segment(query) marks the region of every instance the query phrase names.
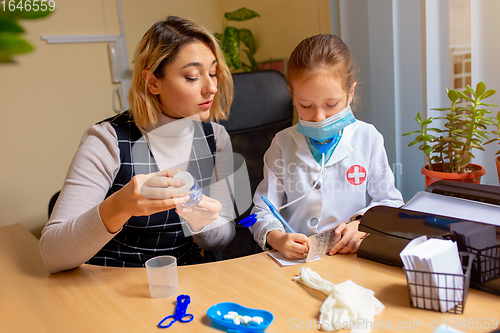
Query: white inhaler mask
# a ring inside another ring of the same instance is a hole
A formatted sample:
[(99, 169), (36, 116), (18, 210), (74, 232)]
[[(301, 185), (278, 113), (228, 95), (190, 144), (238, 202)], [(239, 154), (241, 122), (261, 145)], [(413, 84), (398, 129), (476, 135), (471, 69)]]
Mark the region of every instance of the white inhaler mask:
[(182, 205), (188, 207), (194, 207), (198, 205), (202, 198), (202, 192), (200, 187), (198, 183), (194, 177), (190, 173), (186, 171), (181, 171), (174, 176), (174, 178), (178, 178), (186, 180), (186, 184), (180, 188), (188, 188), (190, 192), (189, 196), (189, 200)]

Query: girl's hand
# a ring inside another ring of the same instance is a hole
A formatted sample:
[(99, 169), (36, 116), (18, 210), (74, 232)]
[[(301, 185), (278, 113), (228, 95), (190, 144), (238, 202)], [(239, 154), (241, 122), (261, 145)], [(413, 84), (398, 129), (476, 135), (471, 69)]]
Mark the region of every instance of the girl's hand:
[(361, 238), (365, 233), (357, 231), (359, 222), (349, 223), (351, 224), (342, 223), (336, 228), (335, 233), (341, 235), (340, 241), (330, 250), (329, 255), (333, 255), (337, 253), (356, 253), (361, 243)]
[(203, 195), (201, 200), (196, 207), (185, 207), (181, 204), (177, 206), (176, 212), (188, 222), (190, 227), (192, 231), (198, 231), (219, 217), (219, 213), (223, 207), (220, 202), (207, 196)]
[(114, 233), (118, 231), (128, 220), (131, 216), (146, 216), (171, 209), (186, 202), (189, 198), (187, 190), (179, 187), (185, 184), (185, 180), (172, 177), (180, 171), (180, 168), (175, 170), (164, 170), (156, 173), (135, 175), (127, 184), (107, 198), (99, 205), (99, 212), (102, 220), (109, 232)]
[(267, 235), (267, 243), (270, 245), (286, 258), (289, 259), (302, 259), (306, 258), (309, 249), (310, 239), (306, 235), (298, 233), (285, 233), (280, 230), (276, 229), (270, 231)]

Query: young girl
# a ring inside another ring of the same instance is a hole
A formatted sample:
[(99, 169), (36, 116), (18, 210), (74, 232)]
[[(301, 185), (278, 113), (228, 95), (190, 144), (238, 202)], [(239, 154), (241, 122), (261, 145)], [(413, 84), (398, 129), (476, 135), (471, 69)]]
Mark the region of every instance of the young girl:
[[(217, 42), (211, 34), (191, 21), (175, 17), (169, 17), (164, 21), (154, 24), (143, 37), (136, 51), (134, 62), (134, 70), (129, 97), (130, 110), (92, 126), (85, 133), (68, 172), (63, 188), (49, 220), (42, 233), (40, 248), (45, 265), (52, 273), (77, 267), (83, 263), (112, 266), (142, 266), (150, 258), (166, 254), (176, 256), (179, 265), (195, 263), (202, 261), (201, 248), (215, 252), (226, 246), (234, 236), (232, 204), (226, 200), (227, 194), (212, 175), (217, 175), (218, 180), (231, 174), (232, 163), (218, 163), (232, 154), (230, 139), (223, 126), (205, 120), (220, 120), (227, 116), (232, 99), (232, 78)], [(190, 192), (181, 187), (187, 182), (174, 176), (181, 170), (188, 171), (197, 179), (205, 194), (196, 207), (184, 207)]]
[[(388, 164), (382, 135), (371, 125), (355, 119), (350, 108), (356, 87), (353, 62), (347, 47), (337, 36), (325, 34), (304, 39), (293, 51), (288, 62), (287, 73), (290, 92), (299, 115), (299, 123), (278, 133), (264, 157), (264, 178), (256, 190), (253, 213), (260, 213), (261, 218), (250, 228), (256, 240), (263, 249), (273, 247), (285, 257), (291, 259), (301, 259), (307, 256), (310, 236), (328, 229), (336, 228), (336, 233), (341, 235), (341, 241), (331, 250), (329, 254), (357, 252), (363, 233), (357, 231), (358, 220), (366, 210), (376, 205), (401, 206), (403, 202), (401, 194), (394, 186), (394, 177)], [(269, 210), (261, 198), (264, 194), (276, 208), (302, 197), (313, 186), (311, 192), (301, 200), (281, 210), (281, 214), (289, 223), (295, 233), (286, 233), (281, 223), (276, 220), (272, 214), (261, 215)], [(322, 164), (324, 164), (324, 171), (316, 184)]]

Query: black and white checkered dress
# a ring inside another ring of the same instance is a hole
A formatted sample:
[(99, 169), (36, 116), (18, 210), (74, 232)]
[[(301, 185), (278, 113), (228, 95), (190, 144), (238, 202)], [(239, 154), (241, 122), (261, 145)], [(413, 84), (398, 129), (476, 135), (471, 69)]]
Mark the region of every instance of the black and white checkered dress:
[[(126, 267), (142, 267), (148, 259), (161, 255), (172, 255), (177, 257), (178, 265), (192, 264), (201, 262), (200, 247), (194, 243), (192, 237), (185, 237), (179, 217), (174, 209), (154, 214), (149, 216), (133, 217), (126, 222), (120, 232), (86, 263), (98, 265)], [(120, 189), (131, 180), (135, 174), (145, 174), (160, 171), (145, 139), (127, 111), (116, 116), (103, 121), (111, 124), (116, 131), (120, 153), (120, 168), (111, 187), (106, 196), (107, 197)], [(212, 125), (208, 123), (202, 123), (194, 121), (194, 137), (189, 166), (189, 171), (198, 181), (205, 195), (209, 195), (208, 191), (214, 165), (216, 147)]]

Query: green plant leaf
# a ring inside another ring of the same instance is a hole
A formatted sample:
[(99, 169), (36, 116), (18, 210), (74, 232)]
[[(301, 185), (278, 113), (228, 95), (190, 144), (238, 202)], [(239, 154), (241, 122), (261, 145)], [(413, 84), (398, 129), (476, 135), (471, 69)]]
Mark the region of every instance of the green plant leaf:
[(431, 146), (427, 146), (423, 148), (423, 152), (427, 155), (429, 156), (432, 152), (432, 150), (433, 150)]
[(408, 146), (412, 146), (420, 142), (419, 140), (414, 140), (416, 141), (412, 141), (412, 142), (408, 144)]
[(442, 111), (448, 111), (451, 109), (449, 108), (431, 108), (431, 110)]
[(247, 72), (251, 72), (252, 70), (252, 68), (250, 66), (243, 62), (241, 62), (241, 65), (244, 71)]
[(492, 143), (492, 142), (500, 140), (499, 138), (494, 138), (490, 140), (489, 140), (484, 143), (484, 145)]
[(255, 59), (251, 53), (248, 50), (244, 50), (247, 55), (247, 56), (250, 61), (251, 65), (250, 67), (251, 71), (257, 71), (258, 69), (258, 65)]
[(416, 121), (420, 124), (421, 124), (423, 120), (422, 119), (420, 112), (417, 112), (417, 114), (415, 118)]
[(227, 20), (242, 21), (248, 20), (255, 17), (260, 17), (260, 15), (254, 11), (248, 9), (244, 7), (232, 12), (228, 12), (224, 14), (224, 15)]
[(489, 103), (484, 103), (482, 102), (477, 105), (482, 105), (490, 107), (499, 107), (498, 105)]
[(496, 152), (495, 155), (499, 155), (500, 154), (500, 150)]
[(421, 139), (422, 139), (426, 141), (431, 141), (437, 138), (435, 138), (435, 137), (429, 134), (425, 134), (427, 135), (422, 135)]
[(496, 92), (497, 91), (493, 89), (489, 89), (491, 90), (488, 90), (483, 94), (482, 99), (485, 99), (495, 94)]
[(421, 132), (419, 131), (414, 131), (410, 132), (402, 134), (402, 136), (413, 135)]
[(24, 29), (13, 19), (9, 17), (4, 17), (0, 16), (0, 32), (4, 32), (23, 33)]
[(461, 168), (465, 167), (466, 166), (470, 163), (471, 159), (470, 153), (464, 153), (464, 154), (461, 159), (459, 164)]
[(467, 84), (466, 89), (471, 95), (471, 96), (475, 96), (476, 95), (474, 90), (469, 84), (468, 86)]
[(239, 42), (239, 38), (238, 29), (234, 27), (227, 26), (224, 32), (224, 46), (228, 55), (229, 59), (231, 63), (236, 70), (240, 68)]
[(464, 93), (460, 91), (457, 91), (460, 97), (466, 100), (473, 102), (474, 101), (470, 98)]
[(480, 99), (483, 94), (486, 90), (486, 86), (484, 82), (480, 81), (482, 82), (478, 82), (476, 86), (476, 95), (477, 99)]
[(239, 36), (239, 40), (241, 41), (248, 47), (249, 51), (252, 55), (255, 54), (256, 49), (255, 46), (255, 41), (253, 35), (250, 30), (246, 29), (239, 29), (238, 32)]
[(31, 52), (34, 48), (32, 45), (21, 37), (20, 34), (7, 32), (0, 32), (0, 62), (10, 62), (12, 61), (11, 57), (16, 54), (19, 54)]
[(447, 87), (448, 93), (447, 91), (448, 97), (452, 103), (455, 103), (458, 99), (459, 101), (459, 96), (456, 90), (448, 90), (448, 88)]

